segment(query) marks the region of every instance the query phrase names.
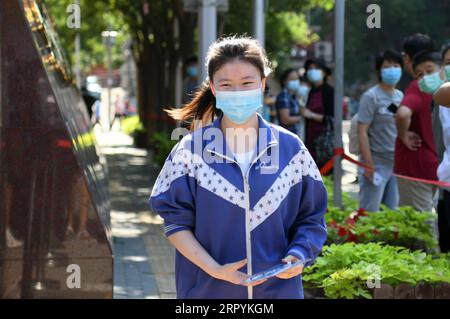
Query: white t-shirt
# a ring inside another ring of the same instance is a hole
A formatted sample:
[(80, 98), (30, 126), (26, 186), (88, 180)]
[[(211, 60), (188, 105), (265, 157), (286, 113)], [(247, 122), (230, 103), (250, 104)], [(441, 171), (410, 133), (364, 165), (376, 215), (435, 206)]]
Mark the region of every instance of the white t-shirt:
[(234, 154), (237, 162), (241, 168), (242, 171), (245, 175), (251, 163), (253, 157), (254, 151), (253, 149), (252, 151), (244, 153), (236, 153)]
[(443, 140), (445, 146), (445, 150), (442, 161), (439, 166), (437, 173), (439, 180), (445, 182), (450, 183), (450, 108), (446, 107), (440, 106), (439, 113), (440, 119), (442, 124)]

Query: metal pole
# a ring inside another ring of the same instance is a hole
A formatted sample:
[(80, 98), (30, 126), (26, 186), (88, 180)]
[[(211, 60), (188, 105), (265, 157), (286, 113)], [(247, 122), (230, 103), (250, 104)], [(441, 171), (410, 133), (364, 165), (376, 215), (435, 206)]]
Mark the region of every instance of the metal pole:
[(79, 32), (78, 32), (75, 39), (75, 60), (76, 58), (75, 64), (75, 68), (76, 84), (78, 89), (81, 89), (81, 72), (80, 53), (80, 36)]
[(265, 0), (253, 0), (253, 20), (252, 29), (254, 38), (264, 47), (265, 43)]
[[(112, 39), (110, 32), (107, 37), (106, 38), (107, 47), (108, 77), (107, 81), (108, 99), (108, 123), (110, 131), (112, 129), (111, 116), (111, 98), (112, 78), (112, 54), (111, 50), (112, 44)], [(110, 31), (111, 33), (111, 28), (109, 28), (109, 33)]]
[[(75, 72), (77, 88), (81, 90), (81, 67), (80, 48), (80, 31), (78, 28), (75, 40), (75, 60), (76, 58), (75, 65)], [(76, 0), (76, 4), (80, 7), (80, 0)]]
[(216, 40), (217, 36), (217, 5), (215, 0), (201, 0), (198, 12), (199, 12), (199, 23), (198, 27), (199, 31), (199, 65), (201, 66), (199, 69), (199, 81), (202, 82), (207, 76), (207, 71), (204, 65), (205, 60), (209, 46)]
[[(345, 11), (345, 0), (336, 0), (335, 5), (335, 86), (334, 109), (334, 126), (335, 148), (343, 148), (342, 135), (342, 107), (344, 83), (344, 33)], [(334, 157), (334, 189), (333, 204), (337, 207), (342, 207), (342, 195), (341, 184), (342, 174), (341, 157)]]
[[(183, 88), (183, 80), (182, 76), (183, 62), (179, 59), (178, 59), (176, 68), (175, 73), (175, 107), (178, 108), (182, 106)], [(175, 47), (177, 51), (179, 48), (179, 26), (179, 22), (177, 18), (175, 18), (174, 21), (174, 33), (175, 37), (177, 40), (175, 44)], [(176, 126), (180, 128), (180, 121), (177, 121)]]

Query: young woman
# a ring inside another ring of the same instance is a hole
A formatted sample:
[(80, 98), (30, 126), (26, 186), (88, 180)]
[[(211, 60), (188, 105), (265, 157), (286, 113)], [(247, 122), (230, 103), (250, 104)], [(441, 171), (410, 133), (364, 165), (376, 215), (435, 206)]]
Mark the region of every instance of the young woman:
[(262, 106), (262, 98), (267, 76), (271, 71), (264, 51), (254, 39), (233, 37), (218, 41), (210, 47), (206, 62), (209, 77), (202, 86), (192, 102), (181, 109), (174, 109), (169, 112), (175, 119), (185, 121), (203, 120), (207, 114), (215, 119), (208, 126), (194, 125), (197, 129), (184, 137), (174, 148), (165, 163), (154, 185), (150, 199), (150, 207), (164, 219), (166, 236), (176, 248), (176, 285), (178, 298), (303, 298), (301, 279), (302, 264), (265, 281), (248, 284), (244, 281), (251, 275), (265, 270), (280, 263), (303, 261), (305, 266), (311, 264), (319, 253), (326, 238), (324, 215), (327, 205), (327, 194), (317, 167), (303, 144), (297, 136), (282, 128), (268, 123), (255, 111)]
[(361, 153), (360, 160), (371, 167), (375, 167), (375, 171), (366, 169), (358, 169), (360, 186), (359, 196), (360, 200), (360, 207), (371, 212), (379, 211), (381, 203), (394, 210), (397, 206), (399, 198), (396, 178), (393, 174), (395, 143), (397, 135), (397, 129), (395, 123), (395, 113), (403, 98), (403, 93), (395, 88), (402, 77), (403, 59), (400, 53), (388, 49), (376, 59), (375, 68), (378, 80), (377, 84), (369, 89), (362, 95), (358, 112), (358, 132), (359, 148)]
[[(313, 158), (317, 161), (318, 154), (315, 154), (315, 140), (326, 131), (326, 121), (334, 116), (334, 88), (328, 84), (327, 80), (331, 73), (329, 69), (321, 59), (320, 59), (306, 61), (304, 66), (307, 80), (309, 81), (312, 87), (309, 93), (307, 103), (302, 115), (306, 118), (306, 145), (310, 152)], [(326, 158), (323, 162), (329, 161)]]
[(298, 73), (296, 69), (290, 68), (283, 72), (280, 78), (280, 84), (282, 88), (281, 92), (277, 95), (276, 104), (277, 117), (279, 125), (287, 129), (293, 133), (298, 135), (297, 125), (302, 119), (300, 112), (300, 106), (299, 102), (297, 98), (298, 92), (301, 86)]

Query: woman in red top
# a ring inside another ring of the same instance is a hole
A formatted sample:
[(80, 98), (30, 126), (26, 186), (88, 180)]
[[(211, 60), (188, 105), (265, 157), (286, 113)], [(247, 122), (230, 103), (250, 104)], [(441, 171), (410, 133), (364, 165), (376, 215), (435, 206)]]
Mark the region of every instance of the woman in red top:
[(321, 160), (316, 154), (314, 142), (319, 136), (325, 132), (326, 128), (326, 121), (334, 117), (334, 88), (327, 83), (327, 78), (331, 75), (331, 71), (321, 59), (306, 61), (305, 66), (306, 78), (311, 84), (312, 88), (309, 94), (307, 103), (302, 115), (306, 118), (306, 145), (310, 151), (311, 155), (319, 166), (323, 165), (328, 159)]

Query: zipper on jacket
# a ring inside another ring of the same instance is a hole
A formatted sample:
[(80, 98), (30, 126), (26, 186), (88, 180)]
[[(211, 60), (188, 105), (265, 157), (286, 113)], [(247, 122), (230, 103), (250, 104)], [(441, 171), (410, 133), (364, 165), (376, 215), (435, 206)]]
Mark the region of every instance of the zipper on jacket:
[[(244, 183), (244, 193), (246, 198), (245, 219), (246, 244), (247, 266), (247, 275), (252, 276), (252, 259), (251, 236), (250, 208), (250, 195), (249, 174), (252, 167), (257, 161), (272, 145), (268, 145), (264, 150), (260, 152), (257, 156), (250, 164), (245, 175), (240, 166), (235, 160), (225, 156), (221, 154), (211, 150), (210, 152), (237, 164), (240, 170), (243, 177)], [(253, 286), (247, 286), (248, 299), (253, 299)]]
[[(245, 216), (246, 223), (245, 227), (246, 231), (246, 244), (247, 266), (247, 275), (249, 276), (253, 275), (252, 268), (252, 256), (251, 237), (250, 204), (250, 193), (249, 174), (252, 167), (262, 155), (270, 146), (267, 146), (263, 151), (259, 153), (255, 159), (251, 162), (245, 174), (242, 170), (239, 164), (237, 163), (240, 169), (243, 176), (244, 182), (244, 191), (246, 199), (246, 203)], [(253, 286), (247, 286), (248, 299), (253, 299)]]
[[(246, 199), (245, 219), (246, 239), (246, 244), (247, 266), (247, 275), (250, 276), (253, 274), (252, 269), (252, 258), (251, 237), (251, 233), (250, 210), (250, 189), (248, 180), (248, 176), (252, 163), (244, 176), (244, 180), (244, 191)], [(253, 286), (247, 286), (248, 299), (253, 299)], [(242, 170), (241, 171), (243, 174)]]

